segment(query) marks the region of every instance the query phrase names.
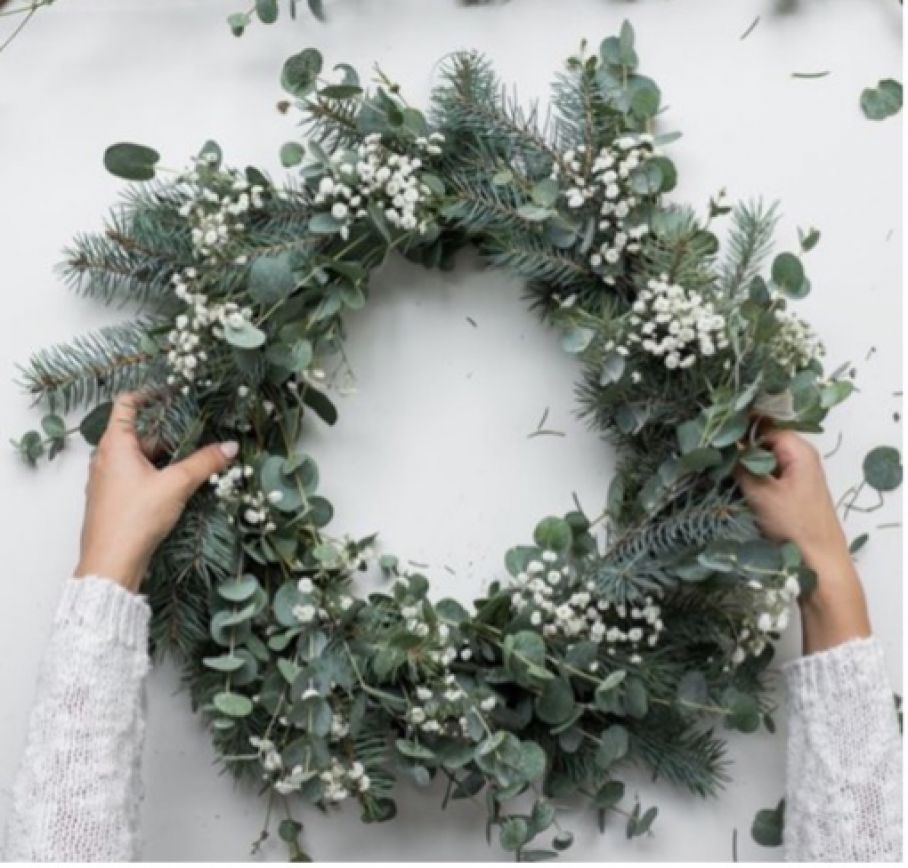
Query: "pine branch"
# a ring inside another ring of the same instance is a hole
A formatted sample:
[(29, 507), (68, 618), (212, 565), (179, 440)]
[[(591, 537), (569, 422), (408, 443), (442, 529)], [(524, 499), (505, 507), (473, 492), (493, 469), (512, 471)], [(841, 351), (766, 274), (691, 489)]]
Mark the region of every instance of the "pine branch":
[(360, 100), (334, 100), (319, 96), (299, 104), (305, 118), (301, 125), (307, 138), (313, 139), (330, 151), (358, 144), (364, 136), (359, 130), (357, 119), (362, 106)]
[(778, 219), (777, 207), (774, 203), (767, 209), (760, 200), (749, 204), (738, 204), (732, 215), (732, 226), (727, 242), (727, 251), (720, 269), (720, 286), (727, 295), (736, 295), (745, 290), (750, 282), (757, 273), (771, 250), (773, 233)]
[(487, 180), (461, 175), (451, 178), (451, 202), (445, 207), (445, 216), (471, 234), (517, 232), (525, 232), (533, 228), (533, 224), (519, 214), (518, 207), (522, 203), (513, 187), (509, 185), (496, 186)]
[(671, 207), (658, 214), (658, 219), (653, 221), (652, 230), (639, 261), (640, 265), (638, 279), (658, 278), (664, 274), (669, 281), (683, 286), (688, 289), (699, 289), (713, 285), (715, 281), (714, 265), (716, 242), (714, 235), (703, 230), (695, 213), (689, 207)]
[(155, 328), (152, 320), (139, 320), (133, 322), (107, 327), (90, 334), (75, 338), (70, 344), (59, 344), (35, 353), (21, 370), (21, 385), (36, 401), (44, 399), (51, 408), (61, 407), (65, 413), (76, 406), (94, 404), (111, 398), (119, 392), (133, 389), (150, 378), (150, 370), (159, 359), (158, 352), (145, 338), (150, 329)]
[(482, 247), (483, 255), (496, 267), (507, 269), (529, 281), (540, 282), (556, 287), (575, 291), (580, 283), (589, 285), (598, 282), (595, 274), (584, 264), (552, 247), (543, 240), (524, 234), (515, 234), (491, 237)]
[(437, 125), (452, 139), (482, 143), (517, 166), (524, 162), (529, 175), (547, 174), (554, 162), (562, 166), (562, 157), (546, 138), (545, 123), (540, 127), (536, 105), (526, 110), (513, 95), (509, 96), (495, 74), (488, 59), (474, 52), (456, 54), (441, 70), (442, 84), (433, 92), (433, 114)]
[(693, 547), (702, 547), (715, 540), (721, 539), (739, 541), (756, 538), (757, 532), (753, 516), (743, 502), (733, 500), (727, 493), (714, 492), (706, 497), (687, 498), (676, 507), (674, 513), (658, 521), (648, 522), (643, 526), (621, 535), (609, 548), (605, 557), (607, 561), (619, 563), (643, 557), (661, 559)]
[[(726, 756), (727, 747), (724, 741), (715, 736), (711, 730), (703, 731), (687, 725), (676, 713), (664, 712), (651, 712), (647, 719), (647, 726), (634, 730), (633, 737), (639, 755), (653, 771), (653, 779), (663, 778), (702, 797), (717, 796), (719, 791), (730, 779), (728, 768), (730, 763)], [(663, 726), (659, 727), (653, 718), (659, 716), (664, 718)]]
[(72, 247), (66, 249), (60, 271), (65, 281), (77, 292), (109, 303), (117, 298), (140, 303), (169, 301), (170, 276), (193, 262), (191, 243), (185, 220), (178, 215), (179, 190), (175, 187), (168, 191), (158, 185), (148, 189), (132, 189), (110, 215), (103, 233), (78, 235)]
[(158, 550), (143, 588), (154, 614), (150, 629), (153, 647), (160, 653), (172, 653), (180, 660), (191, 661), (198, 657), (198, 651), (209, 639), (209, 617), (208, 596), (213, 585), (233, 574), (236, 556), (236, 531), (227, 521), (226, 514), (211, 497), (203, 493), (192, 502), (175, 529)]
[(612, 140), (621, 129), (621, 114), (610, 109), (601, 91), (595, 68), (579, 59), (567, 69), (557, 75), (552, 87), (552, 103), (554, 111), (554, 138), (560, 151), (574, 149), (583, 144), (593, 153), (604, 144)]

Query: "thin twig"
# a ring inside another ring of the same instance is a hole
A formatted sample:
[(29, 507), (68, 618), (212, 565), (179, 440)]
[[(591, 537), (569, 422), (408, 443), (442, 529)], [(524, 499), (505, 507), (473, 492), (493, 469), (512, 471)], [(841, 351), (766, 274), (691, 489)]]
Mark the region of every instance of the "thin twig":
[(741, 35), (738, 39), (743, 40), (749, 36), (757, 26), (760, 22), (761, 19), (759, 15), (758, 15)]

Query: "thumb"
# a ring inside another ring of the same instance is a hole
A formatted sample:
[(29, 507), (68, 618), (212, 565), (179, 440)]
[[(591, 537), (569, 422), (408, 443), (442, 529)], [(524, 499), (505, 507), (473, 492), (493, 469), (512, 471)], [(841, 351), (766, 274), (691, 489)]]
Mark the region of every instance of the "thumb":
[(236, 441), (227, 441), (208, 445), (199, 449), (184, 459), (172, 465), (163, 471), (180, 490), (184, 498), (188, 499), (211, 475), (222, 471), (232, 459), (236, 457), (240, 448)]

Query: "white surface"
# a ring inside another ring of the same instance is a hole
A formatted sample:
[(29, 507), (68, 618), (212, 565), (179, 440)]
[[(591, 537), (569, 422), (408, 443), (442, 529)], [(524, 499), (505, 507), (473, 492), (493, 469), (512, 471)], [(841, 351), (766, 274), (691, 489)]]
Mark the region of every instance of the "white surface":
[[(294, 118), (277, 113), (279, 70), (284, 57), (312, 43), (333, 63), (347, 60), (366, 72), (376, 59), (419, 105), (429, 91), (434, 61), (453, 48), (476, 47), (487, 52), (525, 95), (544, 95), (550, 72), (586, 36), (594, 46), (629, 16), (636, 28), (643, 69), (661, 84), (668, 106), (664, 127), (685, 132), (670, 150), (680, 169), (679, 197), (701, 205), (723, 185), (733, 197), (782, 198), (781, 244), (794, 246), (796, 226), (818, 225), (824, 237), (807, 261), (815, 292), (801, 307), (827, 340), (831, 364), (851, 359), (858, 367), (861, 393), (835, 414), (821, 443), (830, 449), (841, 431), (845, 441), (829, 464), (834, 492), (859, 479), (861, 458), (873, 445), (899, 443), (900, 337), (900, 119), (871, 124), (857, 108), (860, 89), (884, 77), (899, 77), (901, 9), (893, 0), (800, 0), (796, 14), (775, 14), (775, 0), (562, 0), (515, 0), (502, 7), (461, 8), (452, 0), (336, 0), (328, 27), (305, 16), (231, 38), (222, 19), (244, 4), (227, 1), (64, 0), (40, 14), (0, 59), (0, 241), (5, 330), (0, 350), (0, 443), (37, 422), (11, 381), (15, 363), (37, 348), (122, 316), (65, 292), (51, 269), (75, 232), (96, 226), (120, 185), (101, 170), (100, 155), (110, 141), (131, 140), (156, 145), (169, 165), (180, 165), (209, 136), (220, 140), (229, 161), (277, 167), (277, 148), (294, 135)], [(591, 513), (600, 508), (611, 467), (608, 450), (572, 417), (572, 365), (532, 315), (522, 311), (518, 286), (503, 277), (480, 274), (469, 256), (453, 278), (394, 263), (376, 282), (369, 311), (351, 321), (350, 355), (359, 376), (359, 393), (341, 402), (342, 418), (331, 438), (314, 444), (341, 532), (381, 530), (388, 549), (433, 566), (438, 585), (467, 598), (498, 573), (505, 548), (527, 538), (537, 517), (569, 508), (573, 490)], [(86, 454), (79, 446), (36, 474), (0, 453), (2, 512), (0, 607), (0, 823), (5, 815), (37, 668), (59, 587), (75, 562)], [(206, 735), (191, 714), (174, 672), (162, 667), (151, 677), (144, 817), (148, 860), (234, 860), (244, 858), (259, 829), (263, 805), (216, 774)], [(728, 860), (735, 827), (740, 859), (779, 858), (749, 841), (754, 810), (776, 803), (783, 789), (783, 732), (731, 739), (734, 781), (719, 802), (703, 802), (640, 779), (641, 797), (660, 806), (654, 837), (627, 843), (618, 823), (601, 839), (589, 813), (566, 818), (578, 839), (572, 857), (581, 860)], [(440, 795), (401, 788), (399, 820), (383, 826), (361, 826), (353, 813), (305, 816), (308, 849), (319, 859), (408, 861), (504, 859), (484, 842), (481, 811), (468, 803), (439, 814)], [(877, 512), (849, 517), (848, 533), (873, 532), (860, 560), (876, 629), (884, 640), (894, 685), (901, 682), (900, 530), (874, 528), (901, 519), (898, 495)], [(548, 406), (548, 424), (567, 436), (526, 439)], [(794, 80), (790, 72), (827, 70), (826, 79)], [(738, 38), (758, 13), (763, 20), (744, 42)], [(282, 859), (283, 846), (266, 846), (266, 857)], [(793, 654), (799, 642), (793, 629), (785, 648)]]

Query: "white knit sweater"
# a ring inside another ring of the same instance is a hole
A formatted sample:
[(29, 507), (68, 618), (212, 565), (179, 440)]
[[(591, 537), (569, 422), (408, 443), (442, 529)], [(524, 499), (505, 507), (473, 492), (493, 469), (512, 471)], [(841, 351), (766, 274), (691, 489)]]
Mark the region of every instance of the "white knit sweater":
[[(67, 581), (54, 621), (50, 643), (42, 663), (23, 761), (15, 782), (5, 857), (11, 861), (125, 861), (139, 858), (138, 808), (141, 797), (140, 766), (144, 728), (143, 685), (148, 668), (147, 633), (150, 610), (143, 599), (100, 577)], [(788, 695), (788, 743), (784, 854), (789, 861), (897, 861), (901, 859), (901, 740), (880, 643), (873, 637), (852, 640), (832, 649), (789, 661), (782, 668)]]

